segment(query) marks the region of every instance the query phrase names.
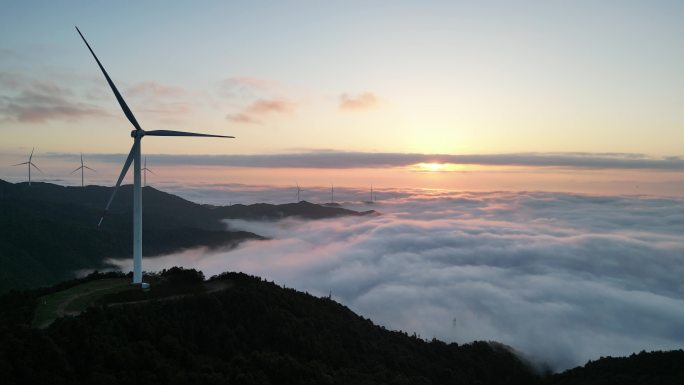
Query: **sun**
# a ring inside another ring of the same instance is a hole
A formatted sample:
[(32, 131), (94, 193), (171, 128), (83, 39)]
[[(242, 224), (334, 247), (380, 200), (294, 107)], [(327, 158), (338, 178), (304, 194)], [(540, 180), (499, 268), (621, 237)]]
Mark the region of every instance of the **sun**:
[(450, 163), (428, 162), (422, 162), (410, 166), (410, 169), (414, 171), (431, 173), (438, 173), (449, 172), (464, 171), (468, 168), (466, 165)]
[(418, 166), (419, 169), (425, 171), (434, 171), (432, 172), (442, 171), (445, 169), (445, 165), (441, 163), (419, 163)]

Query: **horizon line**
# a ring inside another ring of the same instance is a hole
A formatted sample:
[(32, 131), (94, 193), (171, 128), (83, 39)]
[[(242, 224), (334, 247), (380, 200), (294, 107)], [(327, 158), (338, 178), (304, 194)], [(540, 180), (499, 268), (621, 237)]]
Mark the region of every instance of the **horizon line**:
[[(677, 156), (653, 157), (641, 153), (543, 152), (530, 152), (483, 154), (440, 154), (418, 153), (382, 152), (308, 151), (310, 152), (262, 154), (145, 154), (157, 166), (172, 165), (195, 166), (213, 166), (255, 168), (347, 169), (362, 168), (396, 168), (412, 166), (423, 163), (488, 166), (509, 166), (543, 168), (565, 168), (589, 170), (614, 169), (627, 170), (684, 171), (684, 158)], [(127, 155), (122, 153), (92, 153), (86, 155), (93, 161), (108, 163), (118, 163)], [(48, 152), (41, 156), (56, 159), (77, 159), (80, 154), (60, 152)], [(446, 170), (442, 172), (453, 172)]]

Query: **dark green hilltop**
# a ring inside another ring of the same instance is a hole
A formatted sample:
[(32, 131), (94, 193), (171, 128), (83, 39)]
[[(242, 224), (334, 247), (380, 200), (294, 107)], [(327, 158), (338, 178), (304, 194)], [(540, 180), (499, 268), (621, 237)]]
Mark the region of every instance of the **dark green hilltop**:
[(625, 385), (647, 384), (680, 385), (684, 377), (684, 351), (640, 353), (621, 358), (603, 358), (556, 375), (534, 369), (510, 348), (499, 343), (482, 341), (459, 345), (385, 329), (327, 297), (317, 297), (240, 273), (224, 273), (206, 280), (200, 271), (173, 268), (144, 278), (153, 284), (148, 292), (132, 286), (93, 297), (81, 313), (56, 318), (48, 326), (36, 326), (37, 309), (61, 294), (106, 282), (130, 282), (130, 277), (120, 273), (97, 273), (48, 288), (10, 292), (0, 296), (0, 370), (3, 384), (364, 384), (426, 384)]
[[(70, 187), (38, 182), (15, 184), (0, 180), (0, 293), (13, 288), (31, 288), (50, 285), (73, 278), (76, 270), (107, 268), (106, 259), (132, 257), (132, 186), (122, 185), (100, 229), (96, 225), (113, 188), (100, 186)], [(192, 247), (230, 248), (247, 239), (264, 239), (260, 235), (242, 231), (230, 231), (221, 220), (232, 218), (260, 220), (273, 220), (294, 216), (306, 219), (319, 219), (351, 215), (366, 215), (374, 212), (363, 213), (336, 207), (328, 207), (307, 202), (277, 205), (265, 204), (221, 206), (201, 205), (146, 186), (143, 190), (144, 207), (143, 214), (143, 255), (149, 257)]]
[(402, 332), (386, 330), (329, 298), (320, 298), (240, 273), (225, 273), (204, 281), (201, 272), (173, 268), (158, 275), (145, 277), (152, 285), (147, 293), (137, 289), (102, 296), (79, 316), (59, 318), (46, 328), (30, 327), (34, 309), (47, 295), (95, 280), (116, 279), (116, 274), (93, 275), (49, 289), (8, 293), (0, 299), (0, 366), (5, 384), (354, 384), (540, 384), (540, 377), (508, 348), (497, 343), (477, 342), (464, 345), (448, 344), (435, 340), (429, 342)]

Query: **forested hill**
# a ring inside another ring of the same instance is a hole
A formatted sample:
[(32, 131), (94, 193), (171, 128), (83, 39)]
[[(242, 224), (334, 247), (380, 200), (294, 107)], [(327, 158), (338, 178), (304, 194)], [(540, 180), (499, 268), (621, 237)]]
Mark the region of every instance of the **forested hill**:
[[(530, 368), (502, 345), (480, 342), (464, 345), (448, 344), (435, 340), (428, 342), (401, 332), (389, 331), (354, 313), (344, 306), (328, 298), (319, 298), (239, 273), (227, 273), (200, 284), (221, 290), (194, 291), (187, 275), (172, 282), (175, 287), (185, 286), (189, 294), (118, 304), (115, 294), (78, 316), (59, 319), (46, 329), (35, 329), (28, 326), (31, 315), (29, 311), (19, 311), (37, 302), (37, 292), (13, 293), (0, 297), (0, 365), (4, 384), (239, 384), (243, 385), (256, 384), (402, 384), (411, 385), (434, 384), (536, 384), (540, 381)], [(165, 290), (158, 283), (153, 285), (149, 293)], [(119, 300), (130, 300), (124, 294)]]
[[(120, 189), (100, 229), (96, 226), (113, 188), (100, 186), (68, 187), (39, 182), (14, 184), (0, 180), (0, 293), (12, 288), (28, 288), (48, 285), (72, 278), (75, 270), (102, 268), (107, 258), (132, 256), (132, 185), (124, 185)], [(355, 211), (316, 205), (304, 202), (288, 205), (264, 205), (217, 207), (197, 204), (146, 186), (143, 190), (143, 255), (152, 256), (196, 246), (229, 247), (244, 239), (259, 239), (259, 235), (242, 231), (227, 231), (223, 218), (276, 219), (291, 216), (314, 219), (344, 215), (360, 215)]]
[(254, 220), (269, 219), (278, 219), (286, 217), (298, 217), (306, 219), (321, 219), (344, 216), (357, 216), (374, 215), (378, 213), (373, 210), (359, 212), (339, 207), (314, 204), (306, 201), (302, 201), (297, 203), (293, 203), (276, 205), (263, 203), (248, 205), (237, 204), (229, 206), (212, 207), (216, 215), (221, 218), (250, 219)]
[(643, 351), (637, 354), (633, 354), (627, 357), (605, 357), (589, 362), (582, 367), (572, 369), (548, 378), (547, 383), (555, 385), (646, 385), (650, 384), (665, 385), (679, 385), (684, 384), (684, 350), (647, 352)]
[[(556, 375), (536, 373), (508, 347), (494, 342), (475, 342), (463, 345), (449, 344), (437, 340), (427, 341), (403, 332), (386, 330), (329, 298), (319, 298), (240, 273), (225, 273), (205, 281), (202, 272), (173, 268), (144, 279), (153, 284), (148, 292), (126, 284), (123, 291), (111, 291), (88, 297), (90, 302), (82, 303), (87, 286), (106, 282), (130, 282), (130, 277), (119, 273), (95, 274), (48, 288), (0, 294), (0, 369), (3, 384), (286, 384), (419, 384), (620, 385), (679, 385), (684, 383), (684, 351), (641, 353), (619, 358), (603, 358)], [(44, 330), (32, 326), (41, 312), (35, 310), (54, 300), (68, 300), (64, 293), (70, 291), (73, 303), (87, 310), (79, 315), (58, 318)]]

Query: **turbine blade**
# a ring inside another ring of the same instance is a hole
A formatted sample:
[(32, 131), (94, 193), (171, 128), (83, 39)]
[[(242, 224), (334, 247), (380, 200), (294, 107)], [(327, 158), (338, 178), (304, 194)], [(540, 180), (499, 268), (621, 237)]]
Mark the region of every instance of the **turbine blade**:
[(228, 136), (218, 135), (206, 134), (187, 132), (178, 131), (164, 130), (153, 130), (151, 131), (145, 131), (145, 136), (177, 136), (200, 137), (209, 137), (232, 138), (236, 138), (233, 136)]
[(83, 35), (77, 27), (76, 28), (77, 31), (82, 38), (84, 42), (96, 61), (107, 81), (123, 111), (126, 116), (131, 123), (137, 130), (141, 130), (141, 128), (133, 114), (116, 87), (103, 66), (88, 43)]
[(32, 163), (28, 163), (31, 165), (29, 166), (32, 166), (40, 172), (43, 173), (41, 169), (36, 166), (36, 165)]
[(134, 158), (134, 154), (135, 144), (134, 144), (126, 160), (120, 175), (118, 179), (115, 187), (104, 210), (100, 219), (98, 223), (98, 227), (100, 227), (103, 220), (106, 214), (107, 213), (116, 193), (122, 182)]
[(33, 147), (29, 158), (29, 162), (31, 161), (33, 153), (34, 153), (35, 147)]
[(80, 169), (84, 167), (85, 166), (81, 166), (71, 172), (71, 174), (75, 173), (75, 172), (80, 170)]
[(92, 171), (96, 171), (96, 170), (84, 165), (85, 166), (81, 166)]
[(29, 162), (22, 162), (24, 163), (15, 164), (12, 166), (17, 166), (22, 165), (29, 164)]
[(157, 174), (151, 170), (146, 168), (146, 170), (155, 175)]

